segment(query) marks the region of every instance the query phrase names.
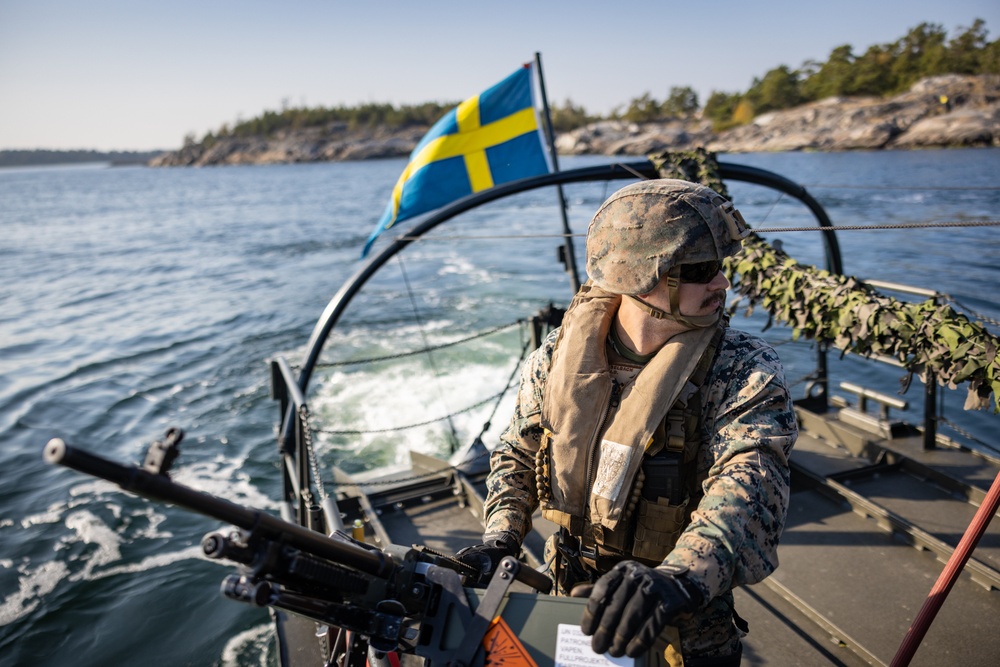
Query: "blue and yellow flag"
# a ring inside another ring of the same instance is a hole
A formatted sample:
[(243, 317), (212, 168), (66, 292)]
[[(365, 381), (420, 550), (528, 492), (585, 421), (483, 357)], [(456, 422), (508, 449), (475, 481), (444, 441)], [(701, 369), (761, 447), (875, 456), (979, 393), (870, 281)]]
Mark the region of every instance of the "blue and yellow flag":
[(362, 256), (366, 255), (378, 235), (398, 222), (438, 208), (467, 195), (507, 182), (549, 172), (550, 167), (534, 101), (533, 65), (527, 64), (513, 74), (484, 92), (461, 103), (437, 122), (413, 150), (408, 163), (393, 189), (390, 200), (375, 230), (366, 242)]

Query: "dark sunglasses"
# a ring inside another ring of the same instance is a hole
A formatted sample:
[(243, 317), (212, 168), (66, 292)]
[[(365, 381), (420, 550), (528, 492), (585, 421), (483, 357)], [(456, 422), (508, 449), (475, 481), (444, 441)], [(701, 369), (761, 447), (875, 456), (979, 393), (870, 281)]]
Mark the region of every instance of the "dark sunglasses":
[(717, 260), (681, 265), (679, 277), (681, 282), (690, 283), (706, 284), (712, 281), (720, 271), (722, 267), (722, 263)]

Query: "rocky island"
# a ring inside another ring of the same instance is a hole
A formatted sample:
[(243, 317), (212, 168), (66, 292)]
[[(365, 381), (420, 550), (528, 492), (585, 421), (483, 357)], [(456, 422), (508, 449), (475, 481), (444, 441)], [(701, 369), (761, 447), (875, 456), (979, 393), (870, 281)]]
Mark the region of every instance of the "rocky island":
[[(680, 150), (701, 146), (718, 153), (813, 150), (828, 151), (949, 147), (1000, 146), (1000, 75), (943, 75), (921, 79), (906, 92), (892, 97), (832, 97), (789, 109), (758, 115), (750, 123), (715, 133), (710, 121), (698, 118), (657, 123), (636, 123), (614, 120), (596, 122), (557, 136), (556, 145), (559, 154), (576, 155), (588, 154), (641, 156), (666, 150)], [(331, 123), (324, 126), (279, 131), (268, 137), (214, 137), (211, 142), (192, 142), (178, 150), (165, 153), (148, 162), (152, 166), (192, 166), (287, 163), (407, 157), (429, 128), (423, 125), (394, 130), (385, 128), (353, 129), (346, 123)]]

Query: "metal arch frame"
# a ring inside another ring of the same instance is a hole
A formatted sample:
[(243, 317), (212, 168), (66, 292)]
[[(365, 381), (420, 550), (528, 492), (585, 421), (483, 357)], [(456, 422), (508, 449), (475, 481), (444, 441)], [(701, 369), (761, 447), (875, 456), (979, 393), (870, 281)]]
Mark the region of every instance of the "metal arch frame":
[[(402, 237), (396, 239), (368, 261), (331, 299), (315, 325), (308, 344), (309, 351), (298, 375), (297, 384), (301, 393), (305, 393), (327, 338), (350, 302), (368, 280), (391, 258), (421, 236), (459, 214), (489, 202), (515, 194), (545, 187), (573, 183), (626, 179), (639, 177), (656, 178), (659, 174), (651, 162), (647, 161), (602, 165), (552, 173), (511, 182), (462, 198), (426, 219)], [(776, 173), (763, 169), (730, 163), (719, 162), (719, 170), (721, 178), (765, 186), (787, 194), (802, 202), (815, 217), (822, 231), (826, 252), (827, 270), (840, 275), (843, 271), (841, 256), (833, 224), (823, 208), (802, 186)], [(286, 451), (293, 438), (294, 415), (286, 410), (279, 438), (280, 447)], [(821, 352), (821, 365), (825, 366), (825, 353)]]
[(805, 205), (815, 217), (822, 232), (826, 254), (826, 269), (833, 274), (843, 274), (842, 258), (834, 226), (824, 209), (803, 186), (773, 172), (753, 167), (719, 162), (720, 174), (723, 179), (729, 179), (761, 185), (780, 191), (797, 199)]

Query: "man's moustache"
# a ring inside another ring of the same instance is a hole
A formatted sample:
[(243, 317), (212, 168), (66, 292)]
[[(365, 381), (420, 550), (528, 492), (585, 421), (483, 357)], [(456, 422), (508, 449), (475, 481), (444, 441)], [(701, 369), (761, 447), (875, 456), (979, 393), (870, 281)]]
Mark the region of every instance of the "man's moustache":
[(710, 306), (717, 300), (722, 303), (724, 303), (726, 294), (725, 290), (719, 290), (712, 293), (705, 298), (702, 304), (702, 309)]

